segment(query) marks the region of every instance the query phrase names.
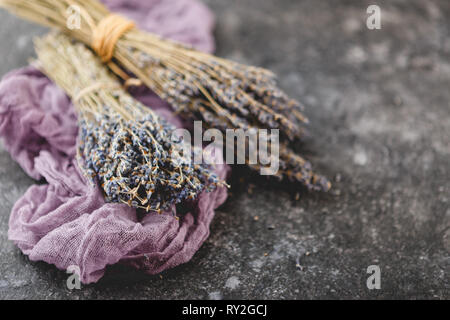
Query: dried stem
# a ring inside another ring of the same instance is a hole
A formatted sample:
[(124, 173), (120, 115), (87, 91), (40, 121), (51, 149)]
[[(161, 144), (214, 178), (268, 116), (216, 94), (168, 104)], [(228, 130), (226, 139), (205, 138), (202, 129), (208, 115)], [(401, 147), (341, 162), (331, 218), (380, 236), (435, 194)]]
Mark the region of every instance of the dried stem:
[(175, 128), (146, 107), (135, 100), (121, 88), (120, 82), (105, 68), (97, 57), (81, 43), (75, 43), (63, 34), (50, 34), (44, 38), (36, 39), (35, 45), (38, 56), (37, 66), (66, 91), (73, 101), (77, 111), (80, 130), (78, 148), (78, 158), (80, 167), (85, 175), (101, 185), (108, 201), (125, 203), (132, 207), (159, 212), (185, 200), (193, 200), (202, 190), (211, 191), (216, 187), (226, 185), (204, 165), (192, 165), (191, 155), (182, 154), (185, 149), (182, 141), (174, 141), (172, 135)]
[[(186, 46), (134, 28), (122, 36), (117, 43), (114, 52), (114, 61), (119, 63), (122, 67), (131, 72), (164, 100), (170, 103), (177, 113), (191, 118), (204, 120), (209, 126), (221, 129), (232, 128), (252, 129), (265, 128), (279, 129), (283, 140), (294, 141), (303, 135), (302, 124), (308, 122), (299, 103), (289, 98), (276, 84), (276, 78), (273, 73), (265, 69), (240, 64), (192, 49)], [(0, 0), (0, 5), (20, 16), (50, 27), (59, 29), (89, 46), (92, 45), (94, 31), (99, 22), (111, 14), (98, 0)], [(323, 178), (315, 175), (311, 170), (310, 165), (290, 149), (283, 149), (281, 157), (285, 160), (281, 172), (283, 176), (303, 182), (310, 188), (328, 190), (331, 185)], [(71, 6), (76, 6), (81, 9), (81, 27), (72, 30), (67, 27), (67, 22), (72, 12), (67, 10)], [(118, 71), (117, 66), (110, 63), (112, 70)]]

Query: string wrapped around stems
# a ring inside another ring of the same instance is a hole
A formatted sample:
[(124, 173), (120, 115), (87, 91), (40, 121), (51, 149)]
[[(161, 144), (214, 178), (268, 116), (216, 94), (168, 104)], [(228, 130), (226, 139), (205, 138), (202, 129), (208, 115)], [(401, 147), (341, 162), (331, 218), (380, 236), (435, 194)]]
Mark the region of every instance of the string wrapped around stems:
[[(0, 5), (23, 17), (48, 26), (60, 29), (93, 48), (102, 59), (112, 70), (126, 79), (127, 75), (116, 63), (132, 73), (164, 100), (170, 103), (175, 111), (186, 117), (203, 120), (210, 127), (224, 130), (228, 128), (249, 130), (263, 128), (280, 129), (282, 141), (287, 141), (280, 149), (280, 165), (279, 176), (302, 182), (311, 189), (326, 190), (330, 189), (330, 184), (325, 178), (314, 173), (310, 164), (292, 150), (288, 144), (303, 136), (303, 124), (309, 122), (302, 113), (302, 108), (298, 102), (288, 97), (276, 84), (276, 76), (266, 69), (244, 65), (210, 55), (135, 28), (132, 23), (124, 18), (111, 14), (106, 7), (96, 0), (0, 0)], [(67, 23), (74, 11), (68, 8), (72, 8), (80, 14), (80, 27), (70, 29)], [(257, 170), (259, 165), (248, 165)]]
[[(72, 99), (77, 111), (79, 126), (78, 161), (81, 169), (92, 182), (99, 183), (103, 189), (107, 200), (113, 202), (125, 203), (132, 207), (159, 212), (185, 200), (194, 200), (201, 191), (210, 191), (217, 187), (226, 185), (205, 165), (193, 164), (191, 160), (195, 153), (202, 151), (184, 147), (184, 141), (174, 140), (172, 133), (176, 130), (173, 126), (137, 101), (123, 90), (119, 81), (105, 68), (97, 57), (81, 43), (75, 43), (65, 35), (53, 33), (44, 38), (36, 39), (35, 46), (38, 57), (37, 66), (48, 76), (64, 89)], [(191, 155), (184, 154), (185, 150), (193, 150)]]

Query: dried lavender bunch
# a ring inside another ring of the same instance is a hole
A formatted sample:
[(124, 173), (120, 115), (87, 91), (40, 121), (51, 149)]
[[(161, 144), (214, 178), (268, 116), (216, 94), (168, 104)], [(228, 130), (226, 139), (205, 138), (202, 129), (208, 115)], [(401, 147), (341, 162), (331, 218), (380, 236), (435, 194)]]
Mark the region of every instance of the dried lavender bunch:
[[(193, 165), (190, 160), (192, 155), (185, 155), (182, 140), (174, 141), (172, 134), (175, 128), (170, 124), (134, 99), (120, 88), (120, 84), (116, 78), (110, 74), (97, 57), (81, 43), (73, 43), (67, 36), (60, 34), (51, 34), (35, 41), (39, 67), (72, 97), (78, 114), (80, 127), (78, 149), (79, 164), (86, 176), (102, 185), (107, 201), (125, 203), (132, 207), (158, 212), (169, 209), (173, 205), (185, 200), (193, 200), (202, 190), (210, 191), (224, 183), (204, 165)], [(192, 152), (200, 152), (194, 148)]]
[[(302, 136), (303, 131), (302, 126), (309, 121), (304, 117), (300, 104), (286, 95), (277, 85), (275, 74), (265, 69), (240, 64), (204, 53), (135, 28), (122, 35), (112, 49), (102, 41), (98, 42), (100, 26), (104, 26), (105, 19), (112, 14), (98, 0), (0, 0), (0, 5), (21, 16), (47, 26), (61, 29), (75, 38), (92, 47), (114, 71), (126, 78), (125, 73), (110, 61), (111, 57), (123, 67), (130, 71), (163, 99), (170, 103), (176, 112), (191, 119), (200, 119), (207, 123), (209, 127), (225, 130), (229, 128), (248, 130), (262, 128), (280, 129), (282, 141), (293, 141)], [(298, 155), (289, 146), (281, 149), (281, 165), (280, 176), (303, 183), (311, 189), (326, 190), (330, 189), (330, 183), (324, 178), (314, 173), (310, 164)], [(72, 30), (67, 27), (67, 21), (71, 12), (68, 8), (75, 5), (81, 9), (81, 26)], [(259, 166), (250, 165), (257, 170)]]

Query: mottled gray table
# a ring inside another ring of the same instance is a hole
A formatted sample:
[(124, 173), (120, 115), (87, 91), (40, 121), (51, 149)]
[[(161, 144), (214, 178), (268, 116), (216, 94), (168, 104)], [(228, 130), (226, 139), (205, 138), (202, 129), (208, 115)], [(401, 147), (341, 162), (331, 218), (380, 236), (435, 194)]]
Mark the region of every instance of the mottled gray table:
[[(218, 211), (211, 228), (211, 236), (190, 262), (158, 276), (148, 276), (125, 267), (111, 267), (100, 282), (72, 292), (65, 287), (66, 274), (47, 264), (30, 262), (7, 238), (8, 217), (13, 204), (33, 182), (5, 152), (0, 148), (0, 298), (58, 298), (81, 299), (91, 298), (198, 299), (218, 298), (269, 299), (326, 298), (449, 298), (450, 202), (450, 4), (446, 1), (376, 1), (381, 8), (382, 30), (369, 30), (366, 26), (367, 1), (208, 0), (218, 19), (217, 38), (219, 55), (272, 69), (280, 75), (282, 87), (307, 106), (311, 136), (302, 146), (305, 154), (319, 170), (334, 179), (334, 189), (328, 194), (308, 193), (299, 187), (300, 199), (296, 200), (292, 188), (252, 177), (242, 184), (235, 183), (231, 198)], [(31, 35), (42, 33), (41, 29), (0, 12), (0, 75), (25, 64), (32, 54)], [(381, 290), (369, 290), (366, 285), (368, 265), (378, 265), (381, 269)], [(247, 170), (234, 170), (233, 181), (239, 182), (241, 175), (247, 177)], [(296, 267), (296, 259), (300, 256), (301, 270)]]

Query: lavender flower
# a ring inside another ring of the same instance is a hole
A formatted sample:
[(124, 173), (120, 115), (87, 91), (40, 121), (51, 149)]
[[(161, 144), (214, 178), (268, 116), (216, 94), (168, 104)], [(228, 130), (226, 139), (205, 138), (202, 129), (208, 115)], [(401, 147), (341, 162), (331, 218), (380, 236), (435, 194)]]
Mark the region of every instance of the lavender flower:
[[(73, 97), (75, 106), (78, 112), (79, 124), (78, 160), (83, 173), (94, 183), (99, 183), (104, 191), (106, 200), (112, 202), (124, 203), (132, 207), (151, 211), (160, 212), (187, 200), (194, 200), (203, 191), (211, 191), (220, 185), (226, 185), (205, 165), (198, 165), (191, 163), (192, 155), (185, 155), (183, 141), (174, 141), (171, 136), (175, 128), (129, 95), (121, 88), (119, 83), (83, 44), (71, 42), (69, 38), (61, 34), (53, 34), (36, 41), (36, 49), (42, 70)], [(198, 151), (192, 148), (193, 153)]]
[[(19, 15), (45, 25), (58, 28), (94, 49), (119, 75), (124, 76), (124, 71), (120, 72), (116, 62), (135, 75), (148, 87), (173, 106), (174, 110), (187, 118), (204, 120), (209, 126), (223, 130), (230, 129), (280, 129), (280, 138), (289, 143), (303, 136), (303, 124), (309, 123), (302, 113), (302, 107), (298, 102), (289, 98), (276, 84), (276, 78), (272, 72), (264, 69), (240, 64), (204, 53), (183, 45), (134, 28), (119, 36), (117, 42), (109, 42), (113, 37), (99, 41), (92, 40), (104, 39), (98, 33), (97, 26), (111, 18), (111, 12), (97, 0), (58, 0), (55, 6), (55, 0), (1, 0), (0, 5)], [(314, 174), (308, 162), (305, 161), (290, 148), (286, 147), (279, 151), (284, 164), (281, 169), (281, 176), (304, 183), (310, 188), (328, 190), (331, 185), (324, 178)], [(83, 9), (80, 28), (70, 29), (67, 26), (66, 8), (76, 5)], [(126, 19), (122, 19), (122, 24), (130, 25)]]

